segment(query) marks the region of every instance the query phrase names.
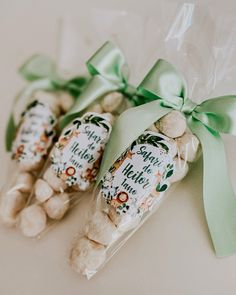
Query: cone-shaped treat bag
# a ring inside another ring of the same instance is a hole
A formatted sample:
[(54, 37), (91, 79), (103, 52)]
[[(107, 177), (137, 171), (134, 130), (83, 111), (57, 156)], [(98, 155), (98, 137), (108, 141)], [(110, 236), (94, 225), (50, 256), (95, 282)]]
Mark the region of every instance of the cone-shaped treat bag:
[[(95, 192), (94, 202), (87, 221), (73, 243), (70, 254), (70, 262), (73, 269), (88, 278), (92, 277), (158, 207), (167, 194), (167, 190), (174, 183), (184, 178), (188, 171), (190, 163), (194, 162), (203, 151), (204, 160), (204, 195), (205, 209), (208, 225), (217, 255), (227, 255), (236, 250), (235, 227), (236, 198), (228, 177), (223, 146), (219, 132), (235, 134), (234, 125), (229, 125), (230, 121), (235, 122), (234, 115), (230, 108), (236, 109), (236, 96), (226, 96), (209, 99), (200, 104), (195, 103), (187, 97), (186, 84), (184, 78), (171, 64), (164, 60), (158, 60), (138, 88), (138, 93), (142, 95), (147, 99), (147, 103), (124, 112), (117, 120), (113, 128), (110, 140), (106, 149), (97, 181), (97, 188)], [(225, 186), (221, 185), (216, 179), (224, 180)], [(226, 230), (230, 230), (232, 234), (228, 235)]]
[(9, 175), (11, 176), (5, 185), (1, 193), (0, 213), (1, 221), (8, 226), (14, 226), (17, 221), (19, 213), (25, 205), (32, 190), (35, 181), (39, 173), (43, 166), (57, 133), (58, 119), (63, 115), (71, 108), (86, 82), (86, 79), (82, 77), (76, 77), (70, 80), (65, 80), (57, 76), (57, 71), (56, 66), (48, 57), (36, 55), (30, 58), (20, 69), (20, 73), (29, 83), (23, 91), (19, 94), (14, 103), (12, 113), (9, 120), (6, 132), (6, 148), (11, 154), (11, 159)]
[(40, 177), (36, 181), (30, 200), (26, 207), (20, 214), (19, 227), (22, 232), (25, 236), (32, 237), (38, 236), (51, 224), (63, 218), (67, 211), (77, 203), (80, 198), (80, 195), (89, 190), (93, 185), (100, 167), (100, 164), (105, 146), (109, 139), (113, 123), (117, 115), (121, 114), (126, 109), (134, 105), (137, 98), (135, 95), (135, 89), (128, 84), (127, 79), (127, 66), (123, 54), (116, 46), (109, 42), (107, 42), (97, 51), (87, 63), (88, 69), (92, 77), (89, 83), (72, 109), (61, 119), (60, 124), (64, 128), (58, 140), (55, 144), (51, 152), (50, 157), (45, 166)]

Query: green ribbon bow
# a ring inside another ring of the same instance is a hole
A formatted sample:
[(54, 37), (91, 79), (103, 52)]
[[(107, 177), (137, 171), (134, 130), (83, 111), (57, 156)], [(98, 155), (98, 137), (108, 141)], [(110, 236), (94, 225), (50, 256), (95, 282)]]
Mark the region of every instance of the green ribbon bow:
[(180, 110), (186, 117), (188, 126), (201, 142), (203, 155), (204, 165), (203, 198), (206, 218), (213, 243), (217, 256), (221, 257), (236, 253), (236, 197), (229, 179), (224, 146), (220, 133), (224, 133), (236, 135), (236, 96), (225, 96), (208, 99), (198, 105), (189, 99), (188, 100), (186, 84), (180, 73), (170, 64), (164, 60), (158, 60), (154, 66), (147, 75), (138, 88), (138, 92), (145, 97), (149, 102), (143, 105), (127, 110), (119, 117), (113, 129), (110, 140), (106, 148), (97, 182), (97, 186), (110, 167), (118, 158), (131, 144), (131, 143), (151, 125), (172, 110)]
[(112, 42), (108, 41), (86, 62), (88, 70), (92, 77), (86, 87), (73, 107), (60, 121), (60, 127), (63, 128), (71, 122), (75, 118), (81, 115), (82, 112), (90, 105), (98, 99), (108, 93), (114, 91), (119, 91), (125, 95), (133, 101), (134, 101), (135, 97), (136, 89), (127, 82), (129, 74), (129, 70), (124, 56), (120, 49), (115, 45)]
[(87, 82), (87, 78), (78, 76), (68, 80), (61, 78), (58, 74), (56, 65), (49, 57), (40, 55), (35, 55), (30, 58), (19, 68), (19, 72), (22, 77), (26, 80), (30, 82), (28, 86), (24, 88), (16, 98), (14, 102), (13, 109), (11, 114), (9, 118), (6, 130), (6, 147), (7, 151), (11, 151), (12, 143), (15, 137), (17, 126), (20, 120), (21, 113), (25, 108), (33, 94), (37, 90), (42, 90), (51, 91), (62, 90), (67, 91), (76, 98), (78, 97), (83, 89)]

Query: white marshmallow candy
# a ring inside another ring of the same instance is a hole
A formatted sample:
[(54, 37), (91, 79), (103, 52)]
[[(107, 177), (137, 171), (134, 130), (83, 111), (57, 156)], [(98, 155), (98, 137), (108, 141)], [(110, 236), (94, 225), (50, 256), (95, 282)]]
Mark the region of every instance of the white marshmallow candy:
[(111, 243), (116, 237), (117, 235), (117, 231), (116, 227), (112, 222), (106, 213), (105, 213), (101, 211), (96, 211), (92, 216), (88, 223), (85, 227), (85, 233), (88, 238), (94, 241), (103, 245), (107, 245)]
[(22, 210), (20, 214), (20, 218), (19, 227), (23, 234), (24, 235), (28, 237), (35, 237), (41, 233), (46, 227), (47, 219), (46, 214), (43, 208), (39, 205), (34, 204)]
[(192, 132), (188, 131), (189, 132), (184, 133), (184, 135), (176, 139), (178, 147), (180, 157), (186, 161), (191, 162), (193, 162), (197, 157), (200, 144), (199, 140), (198, 139)]
[(104, 112), (103, 111), (102, 106), (98, 103), (96, 103), (92, 105), (85, 111), (90, 112), (92, 112), (100, 114)]
[(108, 120), (111, 125), (113, 125), (116, 119), (116, 117), (110, 113), (103, 113), (103, 116)]
[(2, 222), (6, 225), (10, 227), (15, 226), (17, 222), (18, 213), (23, 209), (26, 203), (26, 198), (20, 191), (16, 190), (14, 191), (10, 191), (4, 195), (2, 196), (0, 206), (0, 215)]
[(72, 248), (70, 256), (70, 263), (73, 270), (80, 274), (86, 275), (88, 276), (93, 273), (102, 265), (105, 260), (106, 256), (106, 251), (104, 246), (94, 242), (90, 240), (85, 237), (78, 239), (76, 243)]
[(172, 183), (177, 182), (181, 180), (187, 175), (189, 168), (188, 163), (180, 158), (176, 157), (175, 158), (174, 160), (175, 164), (175, 169), (173, 175), (169, 178), (169, 182)]
[(46, 181), (42, 179), (38, 179), (35, 184), (35, 196), (37, 200), (41, 203), (42, 203), (48, 200), (52, 196), (54, 192), (52, 188), (50, 186)]
[(19, 190), (24, 193), (30, 193), (33, 187), (35, 180), (34, 176), (31, 174), (27, 172), (20, 172), (17, 176), (14, 187), (15, 188), (18, 190)]
[(58, 93), (59, 97), (59, 103), (61, 108), (64, 113), (66, 113), (70, 110), (74, 103), (74, 99), (69, 93), (64, 91), (61, 91)]
[(109, 217), (112, 221), (117, 227), (117, 229), (120, 233), (124, 233), (138, 226), (141, 220), (140, 216), (139, 215), (135, 216), (131, 216), (128, 214), (121, 216), (123, 215), (118, 214), (113, 206), (111, 206), (108, 213)]
[(181, 112), (174, 110), (172, 111), (163, 117), (158, 121), (155, 123), (156, 127), (160, 130), (160, 132), (169, 137), (174, 138), (182, 136), (186, 130), (187, 126), (186, 123), (186, 119), (184, 115)]
[(103, 97), (102, 102), (101, 100), (101, 105), (104, 111), (104, 112), (108, 112), (111, 113), (116, 111), (121, 105), (123, 101), (123, 97), (124, 98), (122, 94), (118, 92), (112, 92)]
[(52, 219), (58, 220), (62, 219), (65, 214), (69, 208), (70, 200), (68, 194), (64, 193), (59, 194), (55, 195), (48, 200), (44, 205), (44, 208), (48, 216)]
[(43, 179), (57, 192), (63, 192), (67, 187), (67, 185), (64, 180), (60, 179), (56, 174), (50, 166), (45, 172), (43, 176)]
[(33, 98), (44, 104), (48, 105), (51, 110), (57, 117), (59, 116), (61, 111), (60, 110), (60, 103), (59, 96), (56, 92), (52, 92), (39, 90), (35, 92)]

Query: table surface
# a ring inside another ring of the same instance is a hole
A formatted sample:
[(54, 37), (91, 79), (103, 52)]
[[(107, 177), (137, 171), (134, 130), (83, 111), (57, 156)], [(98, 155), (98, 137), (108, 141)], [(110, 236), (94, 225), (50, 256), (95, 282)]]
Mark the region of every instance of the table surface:
[[(208, 232), (204, 214), (202, 198), (202, 163), (198, 162), (194, 167), (184, 181), (180, 184), (159, 209), (109, 262), (102, 271), (89, 281), (76, 275), (69, 267), (67, 259), (71, 241), (85, 215), (87, 203), (87, 198), (76, 208), (64, 220), (42, 239), (38, 241), (25, 239), (16, 231), (0, 227), (0, 295), (33, 295), (96, 294), (131, 294), (190, 295), (219, 295), (223, 294), (235, 295), (236, 285), (236, 256), (222, 259), (217, 259), (214, 254)], [(55, 49), (58, 17), (63, 14), (65, 9), (74, 10), (85, 10), (99, 2), (93, 1), (87, 1), (82, 5), (80, 1), (31, 1), (27, 0), (15, 1), (0, 0), (0, 71), (1, 75), (0, 126), (0, 138), (4, 138), (4, 129), (13, 98), (16, 92), (24, 84), (17, 75), (16, 68), (24, 59), (36, 51), (54, 55)], [(99, 7), (127, 8), (131, 9), (135, 7), (137, 11), (157, 9), (157, 0), (140, 2), (128, 0), (112, 1), (100, 1)], [(225, 141), (229, 164), (230, 174), (234, 183), (236, 178), (235, 153), (236, 140), (226, 136)], [(0, 181), (3, 185), (4, 177), (11, 178), (7, 173), (8, 162), (2, 139), (0, 148), (1, 166)], [(223, 1), (233, 9), (234, 1)]]

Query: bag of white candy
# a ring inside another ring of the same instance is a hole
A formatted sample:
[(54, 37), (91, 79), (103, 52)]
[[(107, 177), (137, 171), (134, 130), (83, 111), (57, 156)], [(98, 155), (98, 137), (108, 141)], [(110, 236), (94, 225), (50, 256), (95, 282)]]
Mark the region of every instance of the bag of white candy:
[(18, 215), (25, 205), (32, 190), (35, 181), (43, 165), (55, 138), (57, 131), (58, 119), (63, 115), (71, 108), (86, 82), (86, 79), (82, 77), (76, 77), (67, 81), (59, 77), (58, 78), (56, 66), (48, 57), (36, 55), (28, 60), (19, 70), (20, 74), (28, 81), (30, 82), (25, 88), (17, 97), (14, 103), (12, 113), (10, 117), (6, 131), (6, 150), (11, 153), (11, 159), (9, 175), (12, 175), (3, 188), (1, 193), (0, 216), (3, 223), (8, 226), (14, 226), (17, 221)]
[(50, 157), (43, 169), (41, 175), (37, 180), (33, 189), (29, 202), (20, 215), (19, 222), (19, 227), (22, 233), (28, 237), (37, 237), (51, 224), (62, 219), (68, 210), (78, 203), (80, 196), (84, 192), (89, 190), (93, 185), (100, 167), (100, 163), (105, 146), (109, 138), (113, 122), (116, 116), (136, 103), (135, 89), (127, 83), (127, 66), (123, 54), (115, 45), (110, 42), (106, 42), (92, 57), (87, 63), (88, 69), (92, 77), (89, 83), (81, 94), (79, 99), (68, 114), (61, 119), (60, 124), (64, 128), (58, 140), (55, 144), (51, 152)]
[(232, 249), (236, 252), (235, 218), (236, 208), (236, 198), (228, 178), (223, 145), (220, 137), (219, 132), (235, 134), (229, 122), (235, 122), (235, 114), (229, 110), (232, 106), (236, 109), (236, 96), (226, 96), (209, 99), (198, 105), (187, 97), (186, 83), (181, 74), (169, 63), (164, 60), (158, 60), (138, 88), (138, 93), (144, 96), (147, 100), (146, 104), (127, 110), (117, 120), (113, 128), (110, 140), (105, 151), (97, 182), (94, 202), (87, 221), (73, 243), (70, 254), (70, 263), (73, 269), (77, 272), (91, 278), (128, 239), (155, 211), (165, 197), (168, 189), (175, 182), (179, 181), (187, 174), (189, 164), (196, 160), (202, 150), (204, 159), (204, 200), (206, 216), (213, 243), (218, 256), (232, 254)]

